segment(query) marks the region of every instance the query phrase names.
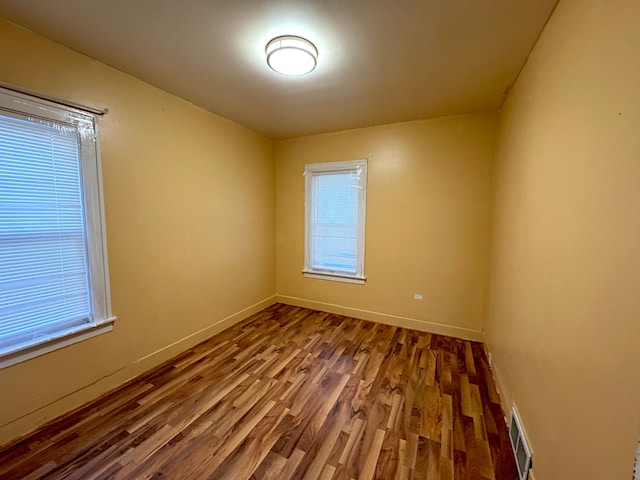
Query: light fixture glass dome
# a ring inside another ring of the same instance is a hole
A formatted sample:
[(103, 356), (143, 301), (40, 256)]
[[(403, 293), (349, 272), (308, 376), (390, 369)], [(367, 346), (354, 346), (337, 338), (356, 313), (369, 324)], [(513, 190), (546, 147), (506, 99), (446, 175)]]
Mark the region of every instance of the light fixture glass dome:
[(303, 38), (295, 36), (281, 36), (273, 39), (266, 45), (267, 64), (275, 71), (282, 74), (294, 76), (307, 74), (314, 70), (317, 62), (318, 52), (315, 46), (310, 42)]

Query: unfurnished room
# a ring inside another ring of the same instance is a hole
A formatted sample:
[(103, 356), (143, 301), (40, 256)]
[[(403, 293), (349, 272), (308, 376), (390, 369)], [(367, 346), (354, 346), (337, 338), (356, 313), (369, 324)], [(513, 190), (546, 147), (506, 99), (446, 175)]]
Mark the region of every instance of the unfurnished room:
[(636, 0), (57, 0), (0, 0), (0, 479), (455, 480), (640, 480), (640, 1)]

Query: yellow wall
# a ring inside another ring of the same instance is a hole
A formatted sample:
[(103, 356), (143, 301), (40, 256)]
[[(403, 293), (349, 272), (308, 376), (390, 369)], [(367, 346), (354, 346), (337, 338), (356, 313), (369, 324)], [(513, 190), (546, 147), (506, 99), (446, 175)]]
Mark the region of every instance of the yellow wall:
[(105, 203), (113, 311), (118, 317), (114, 331), (0, 371), (0, 444), (39, 425), (47, 419), (91, 399), (214, 333), (219, 329), (273, 302), (275, 292), (274, 237), (274, 174), (272, 141), (105, 65), (0, 20), (0, 80), (73, 101), (111, 109), (100, 121)]
[[(318, 135), (276, 142), (276, 238), (277, 290), (281, 301), (407, 326), (472, 338), (481, 330), (488, 259), (488, 224), (496, 119), (496, 114), (486, 113), (411, 122)], [(368, 158), (368, 176), (365, 262), (366, 285), (356, 285), (306, 278), (301, 273), (304, 260), (304, 164), (361, 159)], [(423, 300), (413, 300), (413, 293), (423, 294)]]
[(636, 0), (561, 0), (502, 112), (497, 146), (494, 237), (486, 333), (507, 406), (515, 400), (534, 450), (534, 471), (537, 480), (583, 480), (630, 479), (640, 423), (640, 3)]

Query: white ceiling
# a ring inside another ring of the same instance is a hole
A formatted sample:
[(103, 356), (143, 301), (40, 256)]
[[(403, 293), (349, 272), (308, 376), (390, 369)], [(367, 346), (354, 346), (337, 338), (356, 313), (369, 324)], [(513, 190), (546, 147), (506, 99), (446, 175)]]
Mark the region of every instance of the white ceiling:
[[(275, 139), (436, 116), (498, 109), (506, 89), (511, 86), (558, 0), (55, 0), (0, 0), (0, 15), (212, 111)], [(263, 49), (271, 38), (287, 34), (300, 35), (312, 41), (319, 49), (318, 68), (305, 77), (284, 77), (267, 68)]]

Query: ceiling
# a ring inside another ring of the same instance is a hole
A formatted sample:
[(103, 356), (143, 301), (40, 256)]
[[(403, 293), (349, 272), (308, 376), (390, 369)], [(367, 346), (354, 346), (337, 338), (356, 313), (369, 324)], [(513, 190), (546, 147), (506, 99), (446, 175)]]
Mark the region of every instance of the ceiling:
[[(558, 0), (107, 0), (0, 0), (0, 15), (16, 23), (146, 81), (231, 120), (276, 139), (393, 122), (498, 109), (508, 88), (512, 85)], [(266, 65), (264, 49), (271, 37), (289, 34), (300, 35), (315, 43), (319, 52), (317, 69), (305, 77), (287, 77), (277, 74)]]

